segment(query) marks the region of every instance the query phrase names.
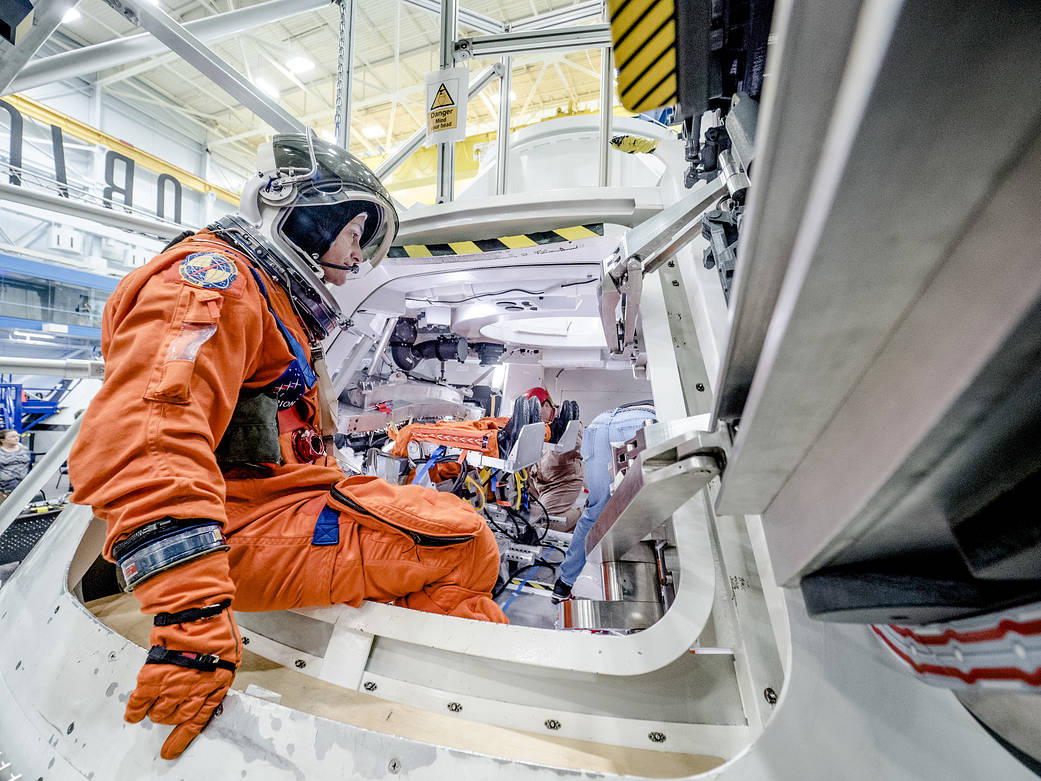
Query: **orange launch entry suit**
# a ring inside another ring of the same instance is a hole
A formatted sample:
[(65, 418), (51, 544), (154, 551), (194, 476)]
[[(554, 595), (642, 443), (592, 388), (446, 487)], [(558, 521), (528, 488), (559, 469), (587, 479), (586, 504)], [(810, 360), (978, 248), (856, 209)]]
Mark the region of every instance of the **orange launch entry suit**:
[(305, 332), (285, 292), (231, 247), (206, 231), (177, 244), (122, 280), (106, 305), (101, 334), (107, 372), (104, 384), (86, 412), (68, 463), (76, 503), (89, 504), (109, 528), (104, 553), (111, 560), (113, 545), (144, 524), (166, 518), (214, 520), (222, 524), (230, 550), (215, 552), (152, 576), (134, 589), (145, 613), (174, 612), (232, 599), (234, 610), (257, 611), (378, 600), (448, 615), (505, 623), (505, 616), (490, 597), (500, 563), (494, 536), (478, 514), (462, 499), (417, 486), (393, 486), (371, 476), (349, 478), (322, 454), (305, 464), (294, 447), (294, 432), (319, 429), (317, 382), (278, 416), (282, 463), (220, 468), (214, 451), (229, 425), (240, 395), (270, 390), (295, 360), (278, 320), (311, 357)]

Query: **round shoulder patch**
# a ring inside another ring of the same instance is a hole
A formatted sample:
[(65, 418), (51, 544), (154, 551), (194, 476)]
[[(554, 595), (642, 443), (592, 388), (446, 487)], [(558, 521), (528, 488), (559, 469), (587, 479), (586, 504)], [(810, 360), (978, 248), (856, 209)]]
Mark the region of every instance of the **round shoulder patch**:
[(223, 255), (216, 253), (195, 253), (188, 256), (181, 261), (179, 268), (179, 275), (189, 284), (203, 288), (227, 289), (238, 276), (234, 261)]

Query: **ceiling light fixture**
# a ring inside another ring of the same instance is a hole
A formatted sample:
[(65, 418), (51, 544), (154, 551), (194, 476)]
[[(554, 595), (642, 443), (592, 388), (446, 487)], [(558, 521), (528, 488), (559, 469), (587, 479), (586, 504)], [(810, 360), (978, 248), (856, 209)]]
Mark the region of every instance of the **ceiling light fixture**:
[(367, 138), (373, 139), (381, 137), (384, 133), (384, 131), (380, 126), (373, 124), (374, 125), (369, 125), (363, 128), (362, 133)]
[(315, 65), (314, 61), (306, 57), (300, 56), (289, 59), (286, 63), (286, 68), (291, 72), (295, 74), (300, 74), (308, 72), (314, 69)]
[(66, 11), (62, 18), (62, 23), (68, 24), (77, 20), (81, 18), (81, 13), (74, 7), (73, 7)]
[(34, 338), (39, 339), (52, 340), (56, 338), (54, 335), (48, 334), (38, 331), (27, 331), (18, 329), (14, 329), (10, 332), (12, 336), (21, 337), (27, 339)]
[(28, 338), (24, 339), (18, 339), (13, 336), (8, 336), (9, 341), (24, 345), (47, 347), (58, 347), (55, 343), (37, 339)]
[(254, 80), (254, 85), (263, 93), (274, 99), (278, 99), (280, 94), (278, 89), (272, 84), (266, 80), (260, 77), (259, 77)]

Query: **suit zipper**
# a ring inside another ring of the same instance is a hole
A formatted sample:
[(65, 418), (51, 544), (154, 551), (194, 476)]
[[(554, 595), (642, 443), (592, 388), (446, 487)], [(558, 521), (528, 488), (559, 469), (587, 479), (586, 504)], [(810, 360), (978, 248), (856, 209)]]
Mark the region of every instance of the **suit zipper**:
[(364, 508), (355, 501), (341, 492), (335, 486), (329, 490), (333, 498), (355, 511), (373, 518), (401, 532), (412, 539), (415, 544), (427, 547), (443, 547), (458, 544), (472, 540), (475, 535), (436, 536), (417, 532), (389, 521)]

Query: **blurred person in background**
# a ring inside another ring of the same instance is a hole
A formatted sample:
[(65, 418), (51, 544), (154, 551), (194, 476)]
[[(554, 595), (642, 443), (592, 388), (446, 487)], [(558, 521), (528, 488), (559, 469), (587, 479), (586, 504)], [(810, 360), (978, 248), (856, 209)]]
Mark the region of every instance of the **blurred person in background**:
[(0, 433), (0, 503), (9, 495), (28, 474), (32, 458), (30, 450), (21, 443), (19, 433), (13, 429), (2, 429)]
[[(582, 442), (582, 434), (580, 430), (574, 449), (566, 452), (546, 451), (538, 462), (529, 471), (529, 490), (534, 498), (538, 499), (551, 517), (564, 519), (553, 523), (553, 528), (559, 531), (570, 531), (574, 529), (582, 510), (579, 498), (584, 492), (584, 481), (582, 457), (579, 449)], [(558, 416), (558, 410), (545, 388), (533, 387), (526, 392), (526, 398), (538, 400), (541, 404), (542, 422), (551, 425), (551, 442), (559, 441), (569, 420), (578, 418), (577, 403), (565, 401)]]

